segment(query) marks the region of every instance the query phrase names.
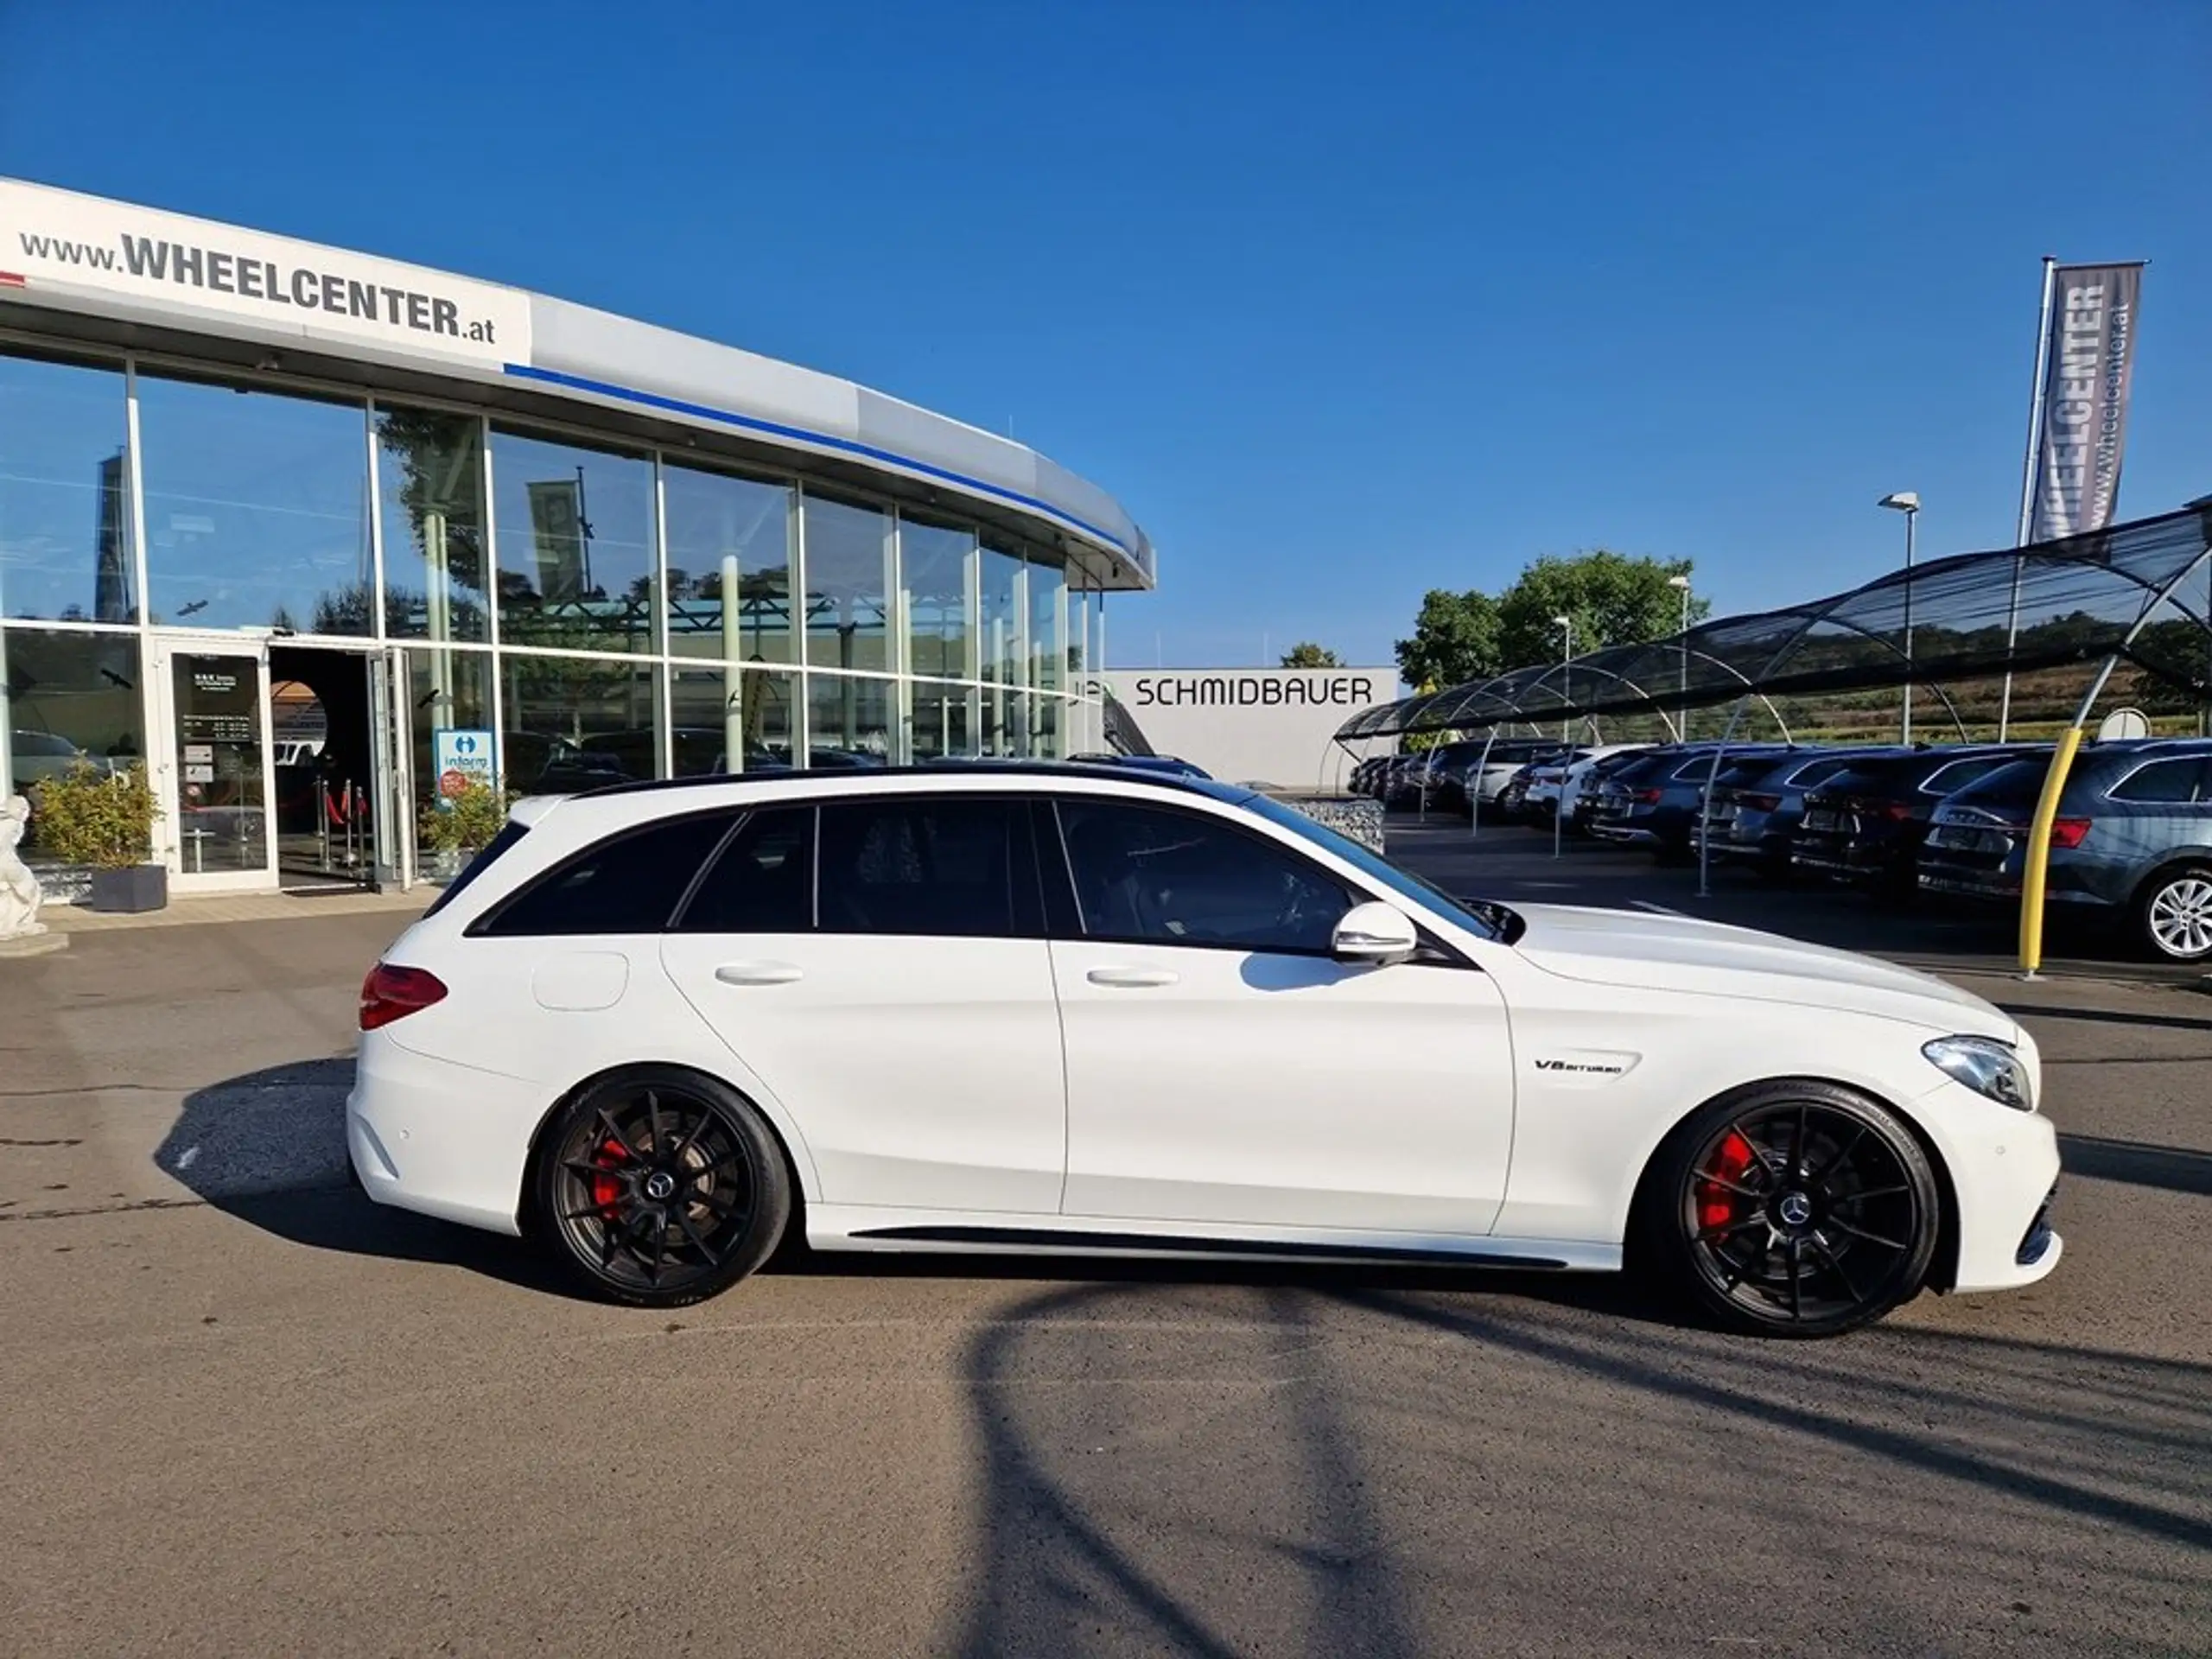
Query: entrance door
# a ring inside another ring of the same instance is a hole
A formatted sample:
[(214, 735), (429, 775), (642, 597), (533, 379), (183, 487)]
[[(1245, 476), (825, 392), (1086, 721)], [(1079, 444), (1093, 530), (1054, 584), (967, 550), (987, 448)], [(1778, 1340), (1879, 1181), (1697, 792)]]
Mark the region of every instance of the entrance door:
[(156, 674), (169, 739), (161, 749), (159, 786), (163, 818), (156, 831), (176, 889), (184, 892), (270, 887), (275, 885), (275, 823), (270, 810), (270, 749), (264, 647), (162, 642), (155, 646)]
[(358, 648), (282, 642), (268, 648), (273, 797), (279, 874), (288, 889), (377, 885), (379, 831), (385, 817), (377, 781), (380, 776), (374, 673), (379, 660)]

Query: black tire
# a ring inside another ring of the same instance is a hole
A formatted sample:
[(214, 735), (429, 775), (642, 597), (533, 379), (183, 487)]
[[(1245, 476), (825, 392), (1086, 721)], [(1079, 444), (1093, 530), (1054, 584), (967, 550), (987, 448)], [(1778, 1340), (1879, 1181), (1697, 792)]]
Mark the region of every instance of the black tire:
[(666, 1309), (691, 1305), (719, 1294), (752, 1274), (777, 1249), (792, 1212), (791, 1182), (779, 1141), (748, 1102), (724, 1084), (677, 1067), (639, 1066), (597, 1079), (560, 1108), (542, 1134), (531, 1181), (537, 1230), (571, 1276), (592, 1295), (631, 1306)]
[(1780, 1079), (1734, 1090), (1694, 1113), (1659, 1148), (1640, 1188), (1630, 1244), (1632, 1263), (1722, 1329), (1785, 1338), (1831, 1337), (1871, 1324), (1918, 1293), (1929, 1272), (1941, 1227), (1941, 1200), (1935, 1173), (1917, 1141), (1886, 1107), (1851, 1090), (1816, 1080)]
[(2178, 865), (2158, 872), (2139, 890), (2134, 909), (2134, 931), (2138, 943), (2157, 959), (2172, 963), (2202, 963), (2212, 959), (2212, 865), (2197, 862)]

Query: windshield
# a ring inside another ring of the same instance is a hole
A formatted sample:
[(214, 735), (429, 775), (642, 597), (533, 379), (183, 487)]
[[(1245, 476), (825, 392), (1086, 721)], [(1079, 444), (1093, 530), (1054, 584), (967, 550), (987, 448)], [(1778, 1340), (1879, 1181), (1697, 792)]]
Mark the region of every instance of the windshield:
[(1294, 808), (1262, 795), (1224, 792), (1218, 796), (1291, 831), (1350, 863), (1380, 885), (1483, 938), (1503, 939), (1507, 931), (1503, 912), (1486, 915), (1423, 878), (1397, 867), (1366, 847)]

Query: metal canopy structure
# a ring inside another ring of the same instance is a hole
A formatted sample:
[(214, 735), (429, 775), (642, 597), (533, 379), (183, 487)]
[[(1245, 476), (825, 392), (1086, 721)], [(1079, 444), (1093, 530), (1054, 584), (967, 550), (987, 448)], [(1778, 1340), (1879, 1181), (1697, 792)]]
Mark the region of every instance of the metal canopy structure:
[(2212, 507), (2196, 507), (2094, 532), (2018, 549), (1964, 554), (1897, 570), (1849, 591), (1796, 607), (1712, 620), (1665, 639), (1611, 648), (1363, 709), (1337, 730), (1340, 743), (1407, 734), (1631, 714), (1659, 714), (1731, 702), (1747, 696), (1767, 702), (1776, 696), (1891, 688), (2125, 660), (2200, 706), (2212, 700), (2212, 594), (2203, 578), (2212, 565)]

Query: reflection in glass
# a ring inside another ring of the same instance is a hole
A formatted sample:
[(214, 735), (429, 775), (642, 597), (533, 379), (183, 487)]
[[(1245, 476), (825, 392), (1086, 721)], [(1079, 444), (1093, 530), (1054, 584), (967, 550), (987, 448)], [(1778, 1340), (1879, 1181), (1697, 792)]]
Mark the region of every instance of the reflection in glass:
[(918, 680), (912, 684), (912, 759), (918, 762), (951, 757), (971, 757), (979, 753), (975, 736), (981, 694), (974, 687)]
[[(792, 764), (796, 676), (788, 671), (758, 668), (741, 670), (734, 705), (728, 700), (722, 671), (678, 667), (673, 671), (671, 695), (671, 721), (674, 727), (674, 774), (680, 777), (734, 770), (753, 771), (785, 769)], [(742, 766), (726, 765), (729, 738), (734, 734)]]
[(103, 771), (143, 761), (144, 727), (137, 639), (133, 635), (0, 628), (0, 794), (22, 794), (34, 806), (28, 850), (37, 851), (37, 786), (82, 761)]
[(487, 640), (481, 421), (474, 416), (378, 404), (373, 417), (378, 444), (378, 483), (386, 591), (386, 628), (391, 636), (478, 641)]
[[(793, 486), (668, 465), (663, 468), (663, 493), (666, 518), (669, 650), (677, 655), (787, 664), (794, 659), (791, 621), (791, 566), (797, 530)], [(735, 607), (725, 613), (725, 589), (734, 579)]]
[(885, 670), (892, 558), (890, 515), (874, 508), (842, 502), (808, 492), (804, 493), (804, 566), (806, 583), (807, 659), (810, 664), (842, 669)]
[(652, 467), (648, 461), (594, 448), (528, 437), (495, 427), (492, 440), (501, 642), (560, 650), (649, 652), (654, 650)]
[(1066, 704), (1061, 697), (1040, 692), (1029, 694), (1033, 724), (1027, 754), (1042, 759), (1062, 759), (1067, 752), (1063, 741), (1066, 728)]
[(567, 793), (658, 776), (657, 671), (652, 666), (588, 658), (520, 654), (503, 656), (504, 694), (501, 753), (508, 788), (521, 793)]
[(817, 672), (808, 675), (808, 737), (810, 766), (850, 764), (849, 757), (868, 762), (884, 762), (890, 755), (893, 682), (887, 679), (839, 676)]
[(1044, 690), (1064, 690), (1066, 673), (1066, 621), (1062, 609), (1065, 594), (1064, 570), (1057, 565), (1033, 563), (1027, 568), (1027, 586), (1031, 621), (1028, 634), (1032, 664), (1030, 684)]
[(137, 379), (152, 620), (209, 628), (269, 627), (326, 634), (361, 635), (374, 632), (372, 556), (366, 507), (365, 407), (142, 374)]
[(418, 811), (431, 808), (437, 799), (437, 777), (434, 762), (434, 733), (447, 729), (490, 733), (493, 728), (492, 694), (493, 657), (487, 652), (416, 646), (408, 649), (410, 719), (412, 739), (414, 793)]
[(0, 617), (129, 623), (137, 620), (134, 564), (130, 550), (124, 488), (126, 408), (124, 376), (118, 371), (40, 360), (0, 353)]
[(269, 865), (264, 779), (260, 667), (256, 658), (235, 655), (178, 653), (172, 658), (176, 774), (180, 811), (178, 835), (183, 874), (258, 871)]
[(976, 678), (969, 649), (973, 638), (969, 585), (977, 542), (972, 531), (940, 525), (902, 514), (899, 524), (901, 581), (909, 626), (908, 671), (916, 676), (959, 679)]

